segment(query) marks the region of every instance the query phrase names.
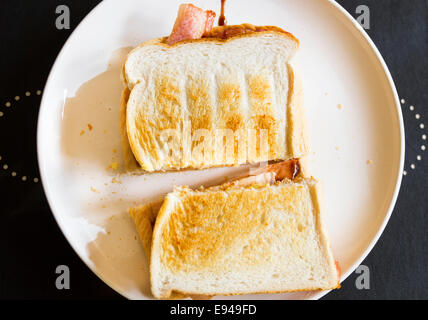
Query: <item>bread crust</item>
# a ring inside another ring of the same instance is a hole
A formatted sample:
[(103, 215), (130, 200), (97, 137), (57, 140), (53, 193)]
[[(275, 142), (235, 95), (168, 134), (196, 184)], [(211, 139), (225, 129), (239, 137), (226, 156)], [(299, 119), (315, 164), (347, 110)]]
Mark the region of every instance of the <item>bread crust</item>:
[(337, 285), (330, 289), (335, 289), (340, 288), (340, 270), (338, 266), (339, 263), (335, 260), (333, 256), (329, 239), (327, 234), (326, 228), (323, 221), (323, 213), (325, 209), (323, 191), (323, 184), (319, 182), (309, 187), (310, 189), (312, 200), (316, 214), (316, 219), (317, 227), (320, 232), (319, 234), (322, 245), (326, 248), (330, 266), (335, 266), (329, 271), (337, 276)]
[(288, 145), (288, 156), (292, 155), (299, 158), (305, 155), (309, 152), (309, 134), (308, 130), (304, 104), (304, 92), (301, 78), (295, 67), (292, 63), (288, 63), (290, 91), (287, 109), (287, 116), (288, 120), (287, 127), (288, 132), (286, 136), (288, 140), (287, 147)]
[(121, 142), (124, 164), (125, 170), (130, 172), (135, 171), (141, 168), (136, 160), (131, 148), (127, 133), (126, 116), (126, 111), (128, 99), (129, 99), (130, 91), (128, 87), (125, 87), (122, 92), (120, 106), (120, 112), (119, 116), (120, 126)]

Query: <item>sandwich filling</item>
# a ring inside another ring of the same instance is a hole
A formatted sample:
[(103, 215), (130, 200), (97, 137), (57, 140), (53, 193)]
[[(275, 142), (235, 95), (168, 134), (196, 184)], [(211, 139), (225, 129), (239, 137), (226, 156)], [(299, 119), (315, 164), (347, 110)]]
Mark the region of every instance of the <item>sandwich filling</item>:
[(246, 23), (238, 25), (224, 25), (219, 19), (219, 26), (213, 27), (214, 20), (216, 16), (215, 12), (209, 10), (205, 11), (191, 4), (182, 4), (179, 8), (177, 17), (173, 27), (173, 29), (169, 37), (164, 38), (163, 42), (170, 45), (187, 40), (192, 40), (204, 38), (212, 38), (226, 40), (233, 37), (258, 32), (274, 31), (289, 34), (289, 33), (278, 27), (272, 26), (257, 26)]

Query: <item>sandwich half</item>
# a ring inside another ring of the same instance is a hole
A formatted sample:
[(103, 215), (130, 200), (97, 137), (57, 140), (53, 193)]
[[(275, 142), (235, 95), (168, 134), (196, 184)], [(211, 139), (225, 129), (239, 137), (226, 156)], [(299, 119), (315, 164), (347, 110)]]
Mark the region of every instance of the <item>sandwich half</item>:
[(128, 170), (139, 168), (149, 172), (190, 168), (197, 169), (220, 166), (230, 166), (263, 161), (283, 160), (302, 157), (309, 151), (303, 103), (303, 90), (292, 61), (298, 49), (299, 42), (293, 35), (277, 27), (261, 27), (245, 24), (232, 26), (216, 27), (199, 39), (185, 40), (169, 45), (167, 37), (152, 40), (142, 44), (131, 52), (124, 63), (123, 76), (126, 86), (121, 108), (122, 138), (125, 152), (125, 164)]
[(150, 276), (153, 295), (157, 298), (167, 299), (194, 295), (203, 296), (285, 292), (334, 289), (339, 287), (339, 275), (322, 221), (322, 213), (321, 192), (318, 183), (312, 179), (305, 179), (293, 162), (286, 162), (275, 167), (269, 167), (257, 175), (230, 182), (220, 186), (206, 189), (192, 190), (186, 187), (178, 187), (162, 201), (129, 210), (135, 222), (146, 253), (150, 258)]

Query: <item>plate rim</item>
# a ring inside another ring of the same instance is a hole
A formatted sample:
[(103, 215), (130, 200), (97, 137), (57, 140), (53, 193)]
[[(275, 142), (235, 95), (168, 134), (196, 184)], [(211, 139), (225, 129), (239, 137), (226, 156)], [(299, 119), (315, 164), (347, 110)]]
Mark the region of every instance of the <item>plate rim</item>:
[[(382, 235), (391, 217), (397, 201), (402, 182), (405, 156), (405, 133), (403, 116), (399, 96), (393, 79), (389, 69), (382, 55), (376, 45), (366, 31), (356, 20), (353, 16), (338, 3), (334, 0), (327, 0), (333, 7), (344, 15), (360, 33), (364, 39), (369, 44), (370, 48), (380, 63), (394, 97), (395, 103), (395, 108), (397, 113), (400, 133), (400, 160), (393, 195), (385, 216), (378, 230), (368, 246), (363, 252), (360, 257), (348, 270), (347, 272), (341, 275), (341, 283), (347, 279), (368, 256)], [(313, 296), (313, 299), (320, 299), (330, 292), (331, 290), (319, 292)]]
[[(349, 268), (347, 272), (341, 275), (341, 283), (346, 280), (367, 257), (377, 243), (383, 233), (395, 207), (402, 182), (403, 176), (405, 153), (405, 134), (403, 117), (398, 93), (389, 69), (383, 57), (375, 44), (368, 34), (349, 12), (344, 9), (341, 5), (334, 0), (325, 0), (332, 6), (333, 10), (339, 11), (363, 37), (376, 57), (381, 66), (393, 95), (397, 114), (400, 133), (400, 158), (394, 190), (390, 203), (383, 220), (379, 228), (370, 243), (357, 260)], [(49, 72), (49, 75), (45, 84), (40, 104), (37, 122), (36, 142), (37, 146), (37, 156), (40, 178), (46, 198), (55, 221), (68, 243), (77, 255), (94, 274), (108, 286), (123, 297), (127, 299), (132, 299), (122, 290), (117, 288), (115, 284), (107, 280), (91, 265), (87, 259), (83, 257), (77, 249), (75, 243), (69, 240), (66, 229), (63, 224), (59, 215), (55, 213), (57, 209), (49, 188), (47, 182), (48, 178), (43, 163), (44, 156), (41, 151), (43, 124), (44, 115), (47, 111), (44, 106), (47, 99), (45, 93), (49, 87), (55, 70), (65, 52), (69, 48), (71, 42), (87, 20), (98, 12), (109, 0), (104, 0), (98, 4), (80, 21), (78, 25), (71, 33), (58, 54)], [(309, 297), (310, 300), (317, 300), (328, 294), (332, 290), (327, 290), (318, 292)]]

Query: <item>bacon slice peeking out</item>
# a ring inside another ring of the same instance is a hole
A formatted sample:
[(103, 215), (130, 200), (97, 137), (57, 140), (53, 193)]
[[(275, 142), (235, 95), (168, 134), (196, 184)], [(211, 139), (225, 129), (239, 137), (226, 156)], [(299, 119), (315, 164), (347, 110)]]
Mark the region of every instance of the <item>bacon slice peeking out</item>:
[(205, 11), (191, 4), (181, 4), (178, 11), (178, 15), (176, 20), (171, 34), (166, 41), (167, 44), (171, 45), (177, 42), (185, 40), (196, 39), (200, 39), (205, 33), (209, 33), (213, 26), (216, 14), (212, 11)]
[(300, 172), (299, 160), (295, 159), (291, 160), (283, 161), (278, 163), (272, 164), (257, 170), (253, 173), (254, 176), (261, 175), (259, 174), (274, 173), (275, 175), (275, 181), (281, 181), (285, 179), (293, 180)]
[(249, 176), (241, 177), (225, 183), (219, 186), (211, 187), (210, 190), (223, 190), (229, 188), (233, 186), (245, 187), (250, 186), (256, 184), (273, 184), (278, 181), (282, 181), (286, 179), (293, 180), (300, 174), (300, 164), (298, 159), (292, 159), (265, 166), (257, 170), (250, 175)]

